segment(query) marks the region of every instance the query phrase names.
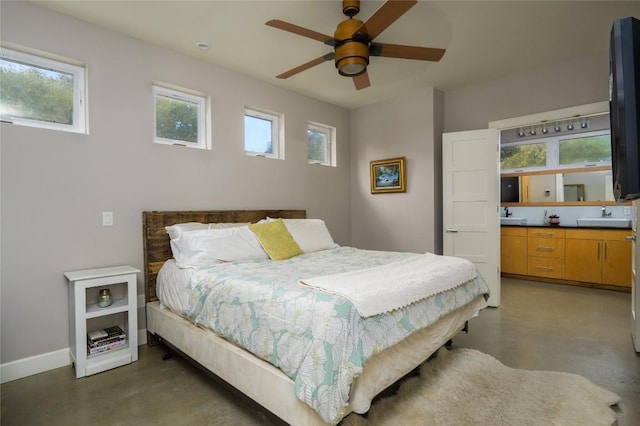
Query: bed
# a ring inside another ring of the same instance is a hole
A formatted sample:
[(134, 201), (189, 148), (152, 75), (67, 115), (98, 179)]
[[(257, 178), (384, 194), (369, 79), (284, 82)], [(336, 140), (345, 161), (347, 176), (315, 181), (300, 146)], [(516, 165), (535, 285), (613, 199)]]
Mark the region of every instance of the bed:
[[(487, 291), (477, 290), (486, 287), (480, 276), (472, 284), (475, 292), (465, 295), (466, 290), (457, 290), (455, 298), (461, 298), (460, 307), (447, 311), (447, 296), (431, 303), (446, 312), (426, 327), (406, 327), (393, 343), (376, 350), (366, 351), (366, 361), (353, 367), (354, 352), (349, 352), (343, 365), (354, 377), (344, 374), (337, 355), (334, 364), (339, 364), (335, 371), (323, 372), (323, 376), (337, 377), (335, 391), (338, 400), (347, 402), (336, 403), (329, 397), (331, 408), (315, 402), (317, 388), (304, 389), (305, 382), (289, 370), (291, 364), (299, 365), (300, 360), (284, 361), (241, 347), (242, 337), (236, 339), (223, 329), (215, 333), (207, 328), (214, 308), (198, 302), (207, 298), (202, 294), (192, 294), (190, 300), (180, 302), (190, 306), (190, 313), (181, 312), (169, 298), (163, 303), (159, 300), (158, 278), (173, 276), (165, 271), (173, 270), (179, 276), (183, 268), (176, 268), (170, 240), (165, 227), (177, 224), (194, 222), (207, 224), (256, 223), (267, 218), (294, 219), (288, 223), (307, 218), (305, 210), (236, 210), (232, 211), (143, 211), (144, 266), (147, 327), (150, 342), (162, 340), (225, 381), (287, 423), (313, 425), (335, 424), (350, 412), (365, 413), (375, 396), (418, 366), (462, 329), (468, 320), (486, 306)], [(314, 270), (312, 266), (331, 261), (331, 255), (352, 256), (358, 259), (376, 259), (383, 264), (391, 261), (383, 259), (395, 256), (399, 259), (394, 265), (405, 261), (404, 254), (389, 254), (381, 252), (362, 252), (355, 249), (337, 246), (330, 249), (304, 253), (281, 262), (267, 259), (238, 264), (230, 262), (218, 267), (193, 269), (186, 275), (204, 277), (202, 286), (218, 284), (221, 276), (242, 271), (266, 271), (266, 264), (276, 262), (281, 269), (290, 262), (296, 270)], [(312, 294), (323, 301), (330, 297), (343, 302), (342, 295), (329, 294), (313, 286), (317, 277), (313, 276), (308, 280), (299, 280), (300, 285), (292, 289), (297, 292), (294, 300), (302, 300), (302, 294)], [(376, 315), (370, 314), (376, 321), (364, 317), (364, 324), (385, 323)], [(353, 271), (333, 269), (339, 272), (330, 275), (337, 279)], [(355, 302), (347, 305), (351, 313), (361, 307)], [(402, 309), (418, 309), (415, 303)], [(332, 356), (337, 352), (333, 349), (327, 352)], [(307, 313), (316, 309), (302, 308)], [(354, 318), (357, 325), (363, 318)], [(234, 284), (230, 289), (241, 288)]]

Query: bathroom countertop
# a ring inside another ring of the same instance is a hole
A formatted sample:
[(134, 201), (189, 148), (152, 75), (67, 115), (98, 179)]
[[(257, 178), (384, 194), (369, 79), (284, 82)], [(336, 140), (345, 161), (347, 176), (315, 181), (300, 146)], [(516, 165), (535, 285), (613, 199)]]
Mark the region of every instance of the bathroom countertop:
[(501, 227), (508, 227), (539, 228), (554, 228), (577, 229), (597, 229), (618, 230), (630, 230), (633, 228), (629, 227), (622, 228), (616, 227), (601, 227), (591, 226), (587, 227), (583, 226), (579, 227), (576, 225), (567, 225), (561, 223), (557, 225), (531, 224), (519, 225), (501, 225)]

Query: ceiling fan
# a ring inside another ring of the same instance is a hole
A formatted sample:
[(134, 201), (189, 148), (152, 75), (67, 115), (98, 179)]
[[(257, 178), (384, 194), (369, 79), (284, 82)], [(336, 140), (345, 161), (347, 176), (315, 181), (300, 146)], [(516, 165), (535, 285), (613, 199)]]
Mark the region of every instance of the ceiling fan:
[(418, 2), (415, 0), (389, 0), (382, 6), (365, 22), (353, 18), (360, 10), (360, 0), (343, 0), (343, 13), (349, 18), (339, 23), (333, 37), (312, 30), (279, 20), (269, 20), (266, 25), (316, 40), (333, 47), (334, 51), (275, 76), (281, 79), (285, 79), (332, 59), (340, 75), (352, 77), (357, 91), (370, 86), (367, 68), (370, 56), (377, 56), (428, 61), (439, 61), (445, 53), (445, 49), (401, 45), (372, 42), (375, 38)]

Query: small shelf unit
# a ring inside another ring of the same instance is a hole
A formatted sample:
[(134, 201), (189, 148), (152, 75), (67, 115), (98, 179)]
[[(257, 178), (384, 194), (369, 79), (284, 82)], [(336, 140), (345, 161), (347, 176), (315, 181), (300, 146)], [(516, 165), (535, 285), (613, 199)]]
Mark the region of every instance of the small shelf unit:
[[(91, 375), (136, 361), (138, 357), (137, 318), (137, 274), (140, 270), (127, 265), (103, 268), (71, 271), (63, 273), (69, 282), (69, 299), (70, 355), (71, 361), (75, 368), (77, 378)], [(126, 345), (97, 354), (87, 355), (87, 332), (116, 325), (120, 326), (126, 333)], [(110, 306), (102, 308), (98, 306), (97, 301), (99, 290), (107, 288), (111, 291), (113, 302)]]

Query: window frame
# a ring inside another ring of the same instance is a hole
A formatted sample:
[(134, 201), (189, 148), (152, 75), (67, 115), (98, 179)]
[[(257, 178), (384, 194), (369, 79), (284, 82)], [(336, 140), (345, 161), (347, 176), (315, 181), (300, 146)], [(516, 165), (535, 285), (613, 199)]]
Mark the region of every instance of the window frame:
[[(545, 170), (549, 169), (549, 165), (553, 163), (553, 160), (551, 158), (554, 154), (552, 148), (552, 144), (549, 143), (550, 139), (543, 140), (541, 139), (536, 139), (532, 140), (529, 140), (512, 142), (508, 143), (500, 144), (500, 151), (504, 148), (523, 146), (530, 145), (544, 145), (546, 153), (545, 156), (545, 160), (546, 162), (544, 166), (521, 167), (508, 169), (502, 168), (502, 164), (500, 159), (500, 166), (501, 173), (509, 173), (527, 171), (534, 171)], [(500, 157), (501, 159), (501, 152), (500, 153)]]
[(73, 103), (72, 124), (58, 123), (20, 117), (2, 116), (2, 121), (18, 125), (32, 127), (76, 133), (88, 134), (87, 82), (86, 71), (86, 65), (79, 62), (57, 57), (53, 55), (40, 52), (29, 53), (2, 46), (0, 50), (0, 59), (36, 68), (41, 68), (60, 73), (73, 75)]
[[(327, 166), (335, 166), (335, 149), (336, 129), (335, 127), (319, 123), (309, 121), (307, 124), (307, 162), (310, 164), (317, 164)], [(325, 148), (326, 154), (326, 161), (324, 162), (309, 159), (308, 142), (308, 132), (310, 131), (319, 132), (324, 134), (326, 139), (326, 144)]]
[[(261, 109), (245, 106), (245, 109), (243, 117), (243, 127), (244, 133), (243, 144), (244, 144), (243, 148), (246, 155), (276, 159), (284, 159), (284, 116), (285, 115)], [(271, 122), (272, 153), (253, 151), (247, 150), (247, 139), (246, 124), (244, 120), (247, 116), (268, 121)]]
[[(559, 168), (574, 168), (591, 167), (603, 165), (611, 165), (613, 160), (596, 162), (592, 161), (588, 161), (576, 163), (562, 164), (560, 161), (560, 143), (564, 140), (581, 139), (594, 137), (608, 135), (611, 139), (611, 134), (610, 129), (605, 129), (607, 130), (602, 130), (573, 134), (569, 136), (561, 137), (563, 136), (558, 136), (557, 141), (557, 159)], [(610, 155), (613, 155), (612, 151)]]
[[(155, 82), (152, 85), (153, 101), (153, 142), (158, 144), (180, 146), (198, 149), (211, 150), (211, 126), (209, 118), (210, 112), (210, 97), (203, 93), (163, 83)], [(164, 97), (184, 102), (193, 103), (197, 105), (197, 142), (186, 141), (175, 139), (164, 138), (157, 135), (157, 102), (158, 96)]]
[(507, 147), (540, 143), (541, 144), (546, 144), (546, 165), (542, 167), (525, 167), (506, 169), (500, 169), (501, 174), (510, 173), (532, 172), (546, 170), (559, 170), (611, 165), (611, 161), (605, 161), (597, 163), (592, 162), (588, 162), (565, 164), (560, 164), (559, 152), (561, 140), (585, 138), (590, 137), (606, 135), (610, 135), (610, 129), (602, 129), (593, 131), (572, 133), (570, 134), (564, 133), (560, 133), (556, 135), (548, 135), (547, 137), (535, 139), (530, 139), (522, 141), (517, 141), (500, 144), (500, 149)]

